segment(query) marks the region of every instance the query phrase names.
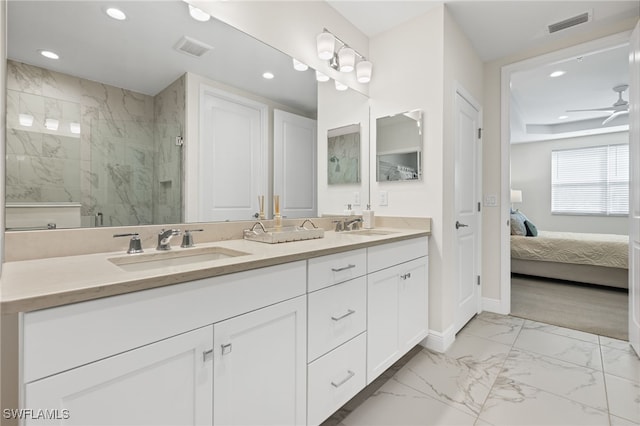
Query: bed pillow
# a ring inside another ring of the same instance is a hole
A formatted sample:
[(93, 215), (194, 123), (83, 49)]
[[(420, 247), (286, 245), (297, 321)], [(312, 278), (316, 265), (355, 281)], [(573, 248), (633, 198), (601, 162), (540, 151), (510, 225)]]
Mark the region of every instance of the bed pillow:
[(538, 231), (536, 226), (528, 220), (525, 220), (524, 223), (526, 230), (526, 236), (532, 237), (536, 237), (538, 235)]
[(511, 226), (511, 235), (527, 236), (527, 230), (524, 223), (527, 219), (525, 215), (517, 210), (511, 213), (511, 218), (510, 222)]

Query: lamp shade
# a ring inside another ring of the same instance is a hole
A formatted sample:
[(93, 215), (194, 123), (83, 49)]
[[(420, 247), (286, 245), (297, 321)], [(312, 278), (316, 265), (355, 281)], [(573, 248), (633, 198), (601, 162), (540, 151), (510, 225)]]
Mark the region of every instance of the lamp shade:
[(319, 58), (323, 60), (328, 60), (332, 58), (334, 54), (335, 44), (335, 38), (332, 34), (327, 32), (322, 32), (317, 37), (317, 53)]
[(308, 69), (308, 65), (305, 64), (294, 58), (292, 58), (293, 64), (294, 69), (298, 71), (305, 71)]
[(513, 190), (512, 188), (511, 193), (511, 203), (522, 203), (522, 191), (520, 190)]
[(340, 91), (344, 91), (348, 89), (348, 87), (346, 84), (342, 83), (337, 80), (335, 80), (335, 86), (336, 90)]
[(368, 61), (364, 60), (358, 63), (356, 67), (356, 71), (357, 81), (361, 83), (366, 83), (370, 82), (371, 78), (372, 70), (372, 63)]
[(325, 74), (321, 72), (316, 70), (316, 80), (319, 82), (325, 82), (329, 80), (331, 78)]
[(355, 52), (352, 48), (344, 47), (338, 52), (339, 64), (339, 72), (350, 72), (354, 70), (355, 62)]

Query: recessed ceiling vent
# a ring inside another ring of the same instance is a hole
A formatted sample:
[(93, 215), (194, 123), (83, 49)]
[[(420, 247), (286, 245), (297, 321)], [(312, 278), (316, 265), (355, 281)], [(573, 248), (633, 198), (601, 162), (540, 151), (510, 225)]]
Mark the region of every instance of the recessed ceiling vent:
[(183, 37), (175, 46), (176, 49), (181, 52), (194, 57), (201, 57), (209, 51), (213, 49), (213, 47), (208, 45), (205, 43), (192, 38), (187, 36), (183, 36)]
[(589, 11), (561, 21), (548, 25), (548, 32), (551, 34), (563, 30), (588, 22), (592, 21), (592, 13), (593, 12)]

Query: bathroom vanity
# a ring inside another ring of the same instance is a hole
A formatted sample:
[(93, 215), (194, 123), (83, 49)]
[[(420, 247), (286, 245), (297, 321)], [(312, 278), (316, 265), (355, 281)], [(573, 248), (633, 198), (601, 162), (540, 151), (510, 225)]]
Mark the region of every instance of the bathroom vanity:
[[(20, 319), (20, 408), (48, 411), (50, 420), (27, 418), (23, 424), (217, 424), (319, 424), (428, 335), (428, 231), (405, 229), (377, 229), (367, 233), (329, 232), (321, 239), (273, 245), (239, 239), (199, 244), (197, 254), (225, 251), (234, 254), (214, 260), (203, 258), (164, 267), (162, 263), (130, 269), (113, 260), (127, 255), (118, 252), (6, 263), (2, 283), (14, 293), (3, 301), (3, 312), (16, 312)], [(38, 275), (50, 285), (33, 284), (31, 289), (16, 290), (18, 277), (30, 283)]]

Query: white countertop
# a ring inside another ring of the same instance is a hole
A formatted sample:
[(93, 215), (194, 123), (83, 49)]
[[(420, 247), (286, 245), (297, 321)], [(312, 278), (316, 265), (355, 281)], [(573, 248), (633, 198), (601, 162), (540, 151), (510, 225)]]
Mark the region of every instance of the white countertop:
[[(276, 244), (268, 244), (240, 239), (213, 242), (198, 244), (196, 248), (217, 247), (248, 253), (247, 255), (199, 262), (186, 265), (161, 267), (143, 271), (125, 271), (108, 259), (116, 257), (131, 256), (122, 251), (9, 262), (3, 264), (0, 286), (2, 290), (1, 309), (4, 314), (30, 311), (137, 291), (290, 262), (407, 239), (430, 235), (429, 231), (401, 228), (375, 228), (390, 233), (383, 235), (358, 235), (347, 232), (325, 232), (325, 238)], [(175, 247), (172, 252), (191, 250)], [(145, 254), (155, 252), (148, 249)]]

